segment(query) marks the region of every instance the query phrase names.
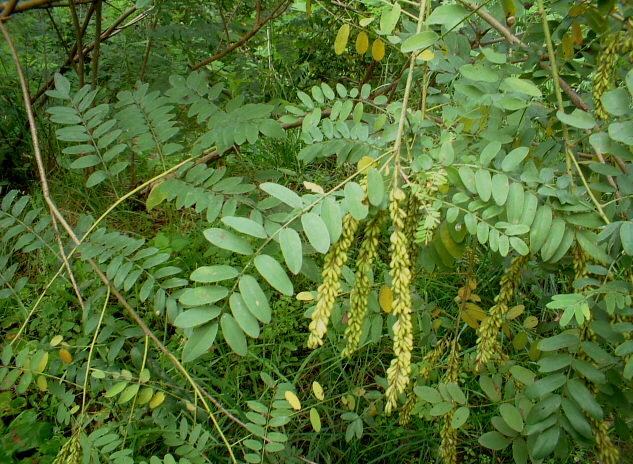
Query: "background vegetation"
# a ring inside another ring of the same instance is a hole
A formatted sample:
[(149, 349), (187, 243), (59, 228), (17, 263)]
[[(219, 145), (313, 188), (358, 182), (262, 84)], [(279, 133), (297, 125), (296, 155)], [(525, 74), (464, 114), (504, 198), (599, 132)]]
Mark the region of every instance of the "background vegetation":
[(261, 0), (223, 1), (7, 0), (0, 4), (0, 331), (0, 463), (387, 463), (631, 463), (633, 415), (633, 205), (633, 7), (614, 0), (559, 1)]

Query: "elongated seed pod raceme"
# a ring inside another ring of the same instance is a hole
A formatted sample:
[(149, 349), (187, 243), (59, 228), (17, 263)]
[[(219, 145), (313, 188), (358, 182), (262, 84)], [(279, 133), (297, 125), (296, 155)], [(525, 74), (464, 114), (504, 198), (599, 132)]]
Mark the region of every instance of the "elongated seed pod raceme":
[(529, 256), (519, 256), (514, 258), (511, 264), (502, 277), (500, 291), (496, 298), (496, 303), (490, 310), (489, 316), (481, 322), (478, 332), (476, 364), (476, 370), (480, 370), (490, 361), (498, 357), (501, 353), (500, 344), (498, 338), (498, 334), (505, 316), (509, 309), (509, 304), (519, 283), (521, 270), (528, 260)]
[[(457, 445), (458, 431), (452, 425), (452, 421), (455, 410), (454, 407), (443, 419), (442, 427), (440, 431), (441, 443), (439, 449), (439, 454), (442, 460), (443, 464), (457, 464)], [(443, 380), (447, 383), (458, 383), (459, 379), (460, 363), (460, 355), (459, 357), (460, 346), (456, 339), (451, 344), (451, 350), (448, 361), (446, 372)]]
[(392, 313), (398, 318), (393, 327), (393, 348), (395, 357), (387, 371), (388, 386), (386, 392), (386, 401), (385, 410), (386, 414), (390, 414), (397, 404), (398, 396), (404, 392), (410, 380), (411, 362), (411, 354), (413, 346), (413, 340), (411, 316), (411, 293), (410, 289), (411, 277), (411, 265), (409, 253), (409, 241), (405, 233), (406, 223), (406, 212), (403, 207), (406, 196), (402, 190), (397, 187), (391, 190), (389, 208), (393, 229), (390, 239), (391, 245), (390, 249), (391, 253), (390, 273), (392, 280), (392, 289), (394, 297)]
[(448, 339), (444, 338), (435, 346), (432, 350), (425, 354), (422, 360), (422, 367), (420, 368), (419, 377), (423, 380), (428, 380), (430, 377), (432, 371), (435, 367), (440, 359), (444, 354), (448, 347), (449, 343)]
[(602, 464), (618, 464), (620, 461), (620, 453), (618, 448), (613, 443), (609, 435), (607, 421), (602, 420), (600, 421), (594, 421), (594, 425), (596, 429), (595, 434), (596, 447), (599, 461)]
[(609, 88), (612, 84), (615, 69), (619, 58), (628, 54), (630, 60), (633, 60), (633, 35), (630, 31), (623, 31), (606, 36), (603, 41), (603, 48), (599, 55), (596, 70), (593, 81), (593, 95), (595, 110), (595, 114), (601, 119), (607, 119), (609, 116), (604, 107), (601, 99), (603, 95)]
[(350, 310), (347, 328), (345, 329), (346, 347), (342, 353), (342, 357), (350, 357), (358, 348), (362, 331), (362, 326), (367, 313), (368, 298), (371, 290), (370, 276), (378, 250), (379, 241), (384, 217), (382, 214), (378, 214), (367, 223), (365, 230), (365, 234), (356, 263), (357, 267), (355, 275), (355, 284), (350, 296)]
[(77, 433), (70, 437), (71, 438), (66, 441), (59, 451), (57, 455), (53, 461), (53, 464), (79, 464), (82, 459), (82, 454), (81, 445), (79, 441), (79, 434)]
[(342, 267), (347, 262), (349, 249), (354, 239), (355, 234), (359, 224), (358, 220), (354, 219), (351, 215), (347, 214), (343, 220), (343, 228), (341, 237), (332, 247), (325, 257), (322, 274), (323, 282), (319, 287), (316, 307), (311, 317), (311, 321), (309, 325), (309, 336), (307, 344), (309, 348), (314, 349), (323, 344), (323, 339), (326, 333), (332, 311), (337, 296), (340, 290), (340, 282)]

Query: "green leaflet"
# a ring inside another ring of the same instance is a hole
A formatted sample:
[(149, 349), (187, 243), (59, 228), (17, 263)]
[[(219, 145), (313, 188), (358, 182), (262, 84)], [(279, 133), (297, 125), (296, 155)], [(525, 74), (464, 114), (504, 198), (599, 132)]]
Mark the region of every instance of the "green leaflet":
[(301, 238), (295, 230), (290, 228), (284, 228), (279, 233), (279, 243), (284, 259), (289, 270), (294, 274), (298, 274), (301, 269), (303, 260), (303, 251)]
[(329, 250), (330, 244), (330, 239), (327, 227), (322, 218), (314, 213), (309, 212), (301, 216), (301, 222), (305, 233), (310, 243), (318, 253), (324, 254)]
[(263, 226), (249, 218), (230, 216), (226, 216), (221, 219), (224, 224), (230, 227), (239, 232), (258, 238), (267, 238), (267, 234)]
[(190, 328), (199, 326), (208, 322), (217, 317), (221, 311), (219, 307), (213, 306), (207, 307), (200, 307), (184, 311), (176, 317), (173, 323), (174, 326), (181, 328)]
[(215, 228), (205, 229), (203, 233), (206, 239), (211, 243), (219, 248), (234, 252), (239, 254), (248, 255), (252, 254), (253, 250), (249, 242), (245, 239), (233, 233), (223, 229)]
[(191, 273), (190, 278), (193, 282), (207, 283), (212, 283), (220, 281), (233, 279), (239, 275), (239, 271), (234, 267), (226, 265), (216, 265), (212, 266), (203, 266), (198, 268)]
[(382, 14), (380, 20), (380, 32), (385, 35), (391, 34), (395, 27), (400, 17), (401, 13), (401, 6), (396, 1), (390, 9), (385, 9)]
[(343, 205), (352, 216), (353, 217), (358, 220), (362, 220), (368, 215), (368, 207), (365, 201), (366, 194), (362, 187), (358, 184), (354, 182), (348, 182), (344, 188), (345, 197), (344, 198)]
[(502, 162), (502, 169), (507, 172), (512, 171), (517, 168), (527, 155), (530, 150), (526, 147), (520, 147), (516, 148), (506, 155)]
[(519, 410), (513, 405), (505, 403), (500, 405), (499, 409), (501, 416), (506, 423), (514, 430), (518, 432), (522, 432), (524, 425), (523, 419)]
[(475, 177), (475, 185), (477, 193), (483, 202), (487, 202), (491, 198), (492, 190), (492, 183), (491, 176), (489, 170), (481, 169), (476, 172)]
[(494, 431), (485, 433), (478, 438), (478, 442), (483, 446), (490, 449), (495, 450), (501, 450), (506, 448), (511, 442), (510, 440), (499, 433), (499, 432)]
[(248, 347), (244, 332), (242, 330), (234, 318), (230, 314), (224, 313), (220, 320), (220, 324), (223, 336), (230, 348), (237, 354), (244, 357), (248, 352)]
[(268, 182), (260, 184), (260, 188), (267, 193), (272, 196), (276, 198), (282, 202), (293, 208), (303, 208), (303, 202), (297, 194), (291, 190), (285, 187), (278, 184)]
[(263, 254), (255, 257), (254, 262), (256, 268), (262, 277), (274, 288), (285, 295), (292, 296), (294, 292), (292, 283), (280, 264), (275, 259), (268, 255)]
[(330, 237), (331, 243), (335, 243), (339, 238), (342, 232), (342, 223), (343, 215), (340, 207), (336, 201), (331, 197), (326, 197), (323, 201), (321, 207), (321, 217), (327, 228)]
[(269, 323), (271, 319), (271, 310), (267, 298), (256, 279), (250, 275), (243, 275), (239, 281), (239, 289), (246, 305), (253, 315), (260, 321), (264, 323)]
[(260, 328), (257, 320), (248, 309), (240, 293), (237, 292), (232, 294), (229, 300), (229, 305), (234, 318), (239, 326), (246, 334), (252, 338), (257, 338), (260, 333)]
[(186, 306), (200, 306), (214, 303), (222, 299), (228, 295), (228, 289), (220, 286), (211, 286), (209, 287), (202, 287), (188, 288), (180, 295), (179, 299), (180, 303)]
[(404, 40), (401, 46), (402, 53), (408, 53), (425, 49), (430, 47), (438, 40), (439, 36), (434, 32), (430, 30), (426, 30), (416, 34)]
[(371, 205), (376, 206), (380, 206), (383, 201), (385, 192), (383, 177), (377, 169), (372, 167), (369, 170), (367, 174), (367, 196), (369, 201)]

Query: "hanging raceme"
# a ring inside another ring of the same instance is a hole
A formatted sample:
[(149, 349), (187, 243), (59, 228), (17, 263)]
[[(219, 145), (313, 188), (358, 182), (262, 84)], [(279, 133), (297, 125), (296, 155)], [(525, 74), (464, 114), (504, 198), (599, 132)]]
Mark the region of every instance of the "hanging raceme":
[(529, 256), (518, 256), (513, 259), (511, 264), (505, 272), (501, 279), (499, 293), (495, 299), (495, 304), (490, 310), (489, 316), (482, 321), (478, 332), (476, 366), (479, 371), (489, 362), (493, 360), (501, 354), (501, 348), (498, 338), (498, 334), (503, 322), (516, 289), (520, 281), (520, 274), (524, 265), (528, 262)]
[(604, 107), (602, 97), (612, 84), (617, 63), (620, 58), (627, 55), (629, 60), (633, 62), (633, 36), (630, 30), (616, 33), (610, 34), (603, 38), (603, 47), (600, 53), (595, 74), (593, 80), (593, 96), (595, 108), (595, 114), (602, 119), (608, 119), (608, 113)]
[(362, 330), (368, 307), (368, 299), (371, 289), (371, 283), (370, 278), (373, 268), (373, 264), (377, 255), (380, 235), (382, 230), (384, 216), (379, 212), (376, 216), (369, 221), (365, 227), (364, 236), (356, 262), (355, 284), (350, 296), (350, 311), (346, 331), (345, 329), (346, 347), (342, 353), (342, 357), (349, 357), (359, 347)]
[[(442, 427), (440, 431), (441, 443), (439, 449), (439, 454), (442, 459), (444, 464), (457, 464), (458, 460), (457, 451), (457, 430), (453, 425), (453, 420), (455, 412), (454, 406), (444, 417)], [(460, 360), (460, 346), (456, 338), (451, 344), (451, 348), (446, 373), (443, 380), (448, 384), (458, 384), (461, 365)]]
[(344, 217), (343, 224), (343, 229), (341, 237), (332, 247), (325, 257), (323, 266), (322, 275), (323, 281), (318, 290), (317, 304), (311, 317), (311, 321), (309, 325), (310, 334), (307, 343), (309, 348), (313, 349), (323, 344), (323, 339), (326, 333), (332, 311), (340, 289), (340, 283), (342, 268), (348, 259), (348, 251), (354, 240), (355, 234), (360, 222), (352, 217), (350, 213)]
[(399, 395), (403, 393), (409, 383), (411, 368), (411, 354), (413, 347), (413, 338), (411, 316), (411, 262), (409, 252), (409, 239), (405, 234), (406, 216), (404, 206), (406, 198), (405, 192), (396, 187), (391, 191), (389, 208), (390, 216), (394, 230), (391, 235), (390, 240), (391, 245), (390, 250), (391, 255), (390, 272), (394, 297), (392, 312), (398, 319), (393, 327), (393, 349), (395, 357), (387, 371), (388, 386), (386, 392), (386, 399), (385, 412), (388, 414), (396, 407)]

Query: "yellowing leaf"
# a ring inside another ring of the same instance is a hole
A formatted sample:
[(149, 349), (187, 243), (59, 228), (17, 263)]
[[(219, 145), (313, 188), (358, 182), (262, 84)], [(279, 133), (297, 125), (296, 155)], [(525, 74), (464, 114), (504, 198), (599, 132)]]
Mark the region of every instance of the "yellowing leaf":
[(150, 402), (149, 401), (149, 406), (151, 409), (155, 409), (163, 403), (165, 399), (165, 395), (164, 393), (159, 391), (154, 394)]
[(140, 384), (141, 383), (145, 383), (150, 380), (150, 371), (146, 368), (145, 368), (140, 372), (139, 377)]
[(63, 336), (61, 335), (56, 335), (51, 339), (50, 344), (53, 348), (54, 347), (58, 345), (62, 342), (63, 338)]
[(320, 186), (317, 184), (308, 181), (304, 181), (303, 184), (306, 189), (314, 193), (323, 194), (324, 194), (324, 189)]
[(47, 380), (43, 375), (39, 375), (37, 378), (36, 383), (38, 387), (41, 391), (47, 391)]
[(284, 393), (284, 398), (286, 399), (293, 409), (297, 411), (301, 409), (301, 404), (299, 399), (295, 393), (289, 390)]
[(384, 58), (385, 52), (385, 45), (383, 41), (379, 38), (378, 38), (376, 39), (375, 39), (372, 45), (371, 54), (372, 52), (372, 58), (376, 61), (380, 61)]
[(561, 43), (563, 52), (563, 56), (566, 60), (570, 60), (574, 54), (574, 47), (573, 38), (570, 32), (564, 34)]
[(512, 334), (512, 333), (508, 324), (509, 323), (504, 322), (501, 327), (502, 331), (507, 338), (511, 338)]
[(380, 290), (379, 295), (379, 303), (381, 307), (386, 313), (390, 313), (393, 308), (393, 293), (390, 287), (383, 285)]
[(316, 433), (320, 432), (322, 426), (321, 423), (320, 416), (318, 412), (315, 408), (311, 408), (310, 411), (310, 421), (313, 428)]
[(465, 323), (475, 330), (479, 328), (480, 322), (484, 320), (487, 316), (486, 312), (482, 310), (479, 306), (472, 303), (466, 303), (461, 313), (461, 316)]
[(367, 33), (363, 31), (360, 31), (356, 39), (356, 49), (357, 53), (362, 55), (362, 54), (366, 53), (369, 47), (369, 41)]
[(437, 331), (440, 327), (441, 327), (442, 323), (441, 319), (436, 319), (432, 321), (432, 326), (433, 330)]
[(151, 190), (147, 198), (146, 203), (146, 207), (147, 211), (151, 211), (154, 208), (161, 204), (168, 197), (168, 193), (165, 188), (161, 188), (162, 182), (161, 182), (154, 185)]
[(524, 305), (516, 305), (508, 310), (506, 317), (507, 320), (511, 320), (515, 319), (523, 313), (525, 309)]
[(48, 352), (43, 352), (41, 356), (38, 361), (37, 365), (33, 366), (32, 367), (33, 372), (38, 374), (43, 372), (48, 362), (49, 356)]
[(577, 45), (582, 45), (583, 41), (583, 36), (582, 31), (580, 26), (575, 20), (572, 24), (571, 31), (573, 39), (573, 42)]
[(73, 358), (70, 352), (64, 348), (59, 349), (59, 356), (63, 363), (68, 364), (72, 362)]
[(337, 55), (341, 55), (345, 50), (349, 37), (350, 32), (350, 28), (349, 24), (345, 23), (339, 29), (336, 36), (334, 44), (334, 50)]
[(141, 389), (137, 397), (137, 404), (139, 405), (143, 405), (147, 403), (152, 399), (154, 391), (151, 387), (143, 387), (145, 388)]
[(534, 316), (527, 316), (523, 323), (523, 326), (528, 329), (532, 329), (536, 327), (538, 324), (538, 319)]
[(428, 61), (432, 60), (435, 56), (435, 53), (430, 49), (426, 49), (421, 52), (421, 53), (417, 55), (417, 58), (422, 60), (423, 61)]
[(320, 401), (324, 401), (324, 392), (323, 388), (318, 381), (313, 381), (312, 386), (312, 390), (315, 397), (317, 399)]
[(296, 299), (300, 301), (310, 301), (314, 300), (314, 296), (313, 296), (312, 292), (304, 291), (305, 292), (301, 292), (296, 295)]
[(362, 172), (366, 170), (374, 165), (375, 161), (372, 157), (367, 156), (363, 156), (357, 163), (357, 168), (358, 172)]

